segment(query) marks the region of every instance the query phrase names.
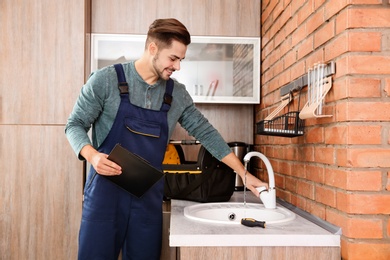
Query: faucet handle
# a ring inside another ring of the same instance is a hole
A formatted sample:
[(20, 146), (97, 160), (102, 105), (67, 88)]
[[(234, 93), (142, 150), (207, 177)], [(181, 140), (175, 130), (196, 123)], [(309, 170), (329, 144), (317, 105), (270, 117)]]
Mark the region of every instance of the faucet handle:
[(264, 186), (260, 186), (262, 187), (257, 187), (256, 190), (260, 193), (267, 190), (268, 189)]

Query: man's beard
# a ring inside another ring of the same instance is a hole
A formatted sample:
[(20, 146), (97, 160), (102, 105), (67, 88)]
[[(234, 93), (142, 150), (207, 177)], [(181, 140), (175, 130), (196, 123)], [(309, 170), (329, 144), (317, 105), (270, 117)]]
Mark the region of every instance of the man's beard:
[[(160, 78), (164, 80), (167, 80), (171, 77), (169, 76), (164, 76), (164, 71), (167, 69), (163, 69), (161, 72), (158, 66), (157, 65), (157, 61), (159, 58), (159, 53), (157, 53), (155, 57), (153, 59), (153, 67), (159, 77)], [(175, 70), (172, 70), (172, 74), (174, 71)]]

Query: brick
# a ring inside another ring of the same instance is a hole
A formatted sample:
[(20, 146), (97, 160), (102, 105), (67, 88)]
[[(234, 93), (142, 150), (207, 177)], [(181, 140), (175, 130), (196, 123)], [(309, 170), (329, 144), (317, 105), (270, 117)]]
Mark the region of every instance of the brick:
[(388, 260), (390, 255), (390, 248), (388, 243), (376, 242), (371, 242), (373, 243), (367, 242), (361, 243), (349, 240), (343, 238), (341, 241), (341, 255), (342, 259), (348, 259), (365, 260), (369, 259), (382, 260)]
[(279, 51), (280, 57), (282, 57), (292, 49), (291, 39), (290, 35), (287, 39), (285, 39), (279, 47)]
[(282, 29), (280, 30), (275, 34), (274, 39), (274, 43), (276, 48), (280, 46), (279, 45), (283, 42), (286, 37), (285, 32), (286, 31)]
[(294, 64), (293, 65), (291, 68), (290, 76), (292, 80), (295, 79), (296, 79), (305, 74), (306, 70), (305, 64), (304, 60), (302, 60)]
[(347, 213), (354, 214), (390, 214), (390, 194), (375, 194), (369, 193), (371, 194), (361, 193), (346, 193), (339, 191), (336, 196), (337, 209), (338, 209)]
[(316, 63), (326, 62), (330, 60), (325, 60), (324, 51), (321, 49), (316, 49), (318, 50), (314, 50), (314, 52), (310, 53), (308, 57), (306, 59), (306, 74), (309, 68), (313, 68)]
[(289, 192), (287, 192), (283, 189), (277, 189), (276, 191), (276, 195), (277, 197), (282, 199), (288, 202), (291, 201), (291, 193)]
[(336, 116), (338, 121), (362, 121), (360, 122), (369, 121), (390, 121), (390, 113), (384, 113), (384, 111), (390, 111), (390, 103), (382, 102), (350, 102), (348, 103), (338, 103), (336, 106)]
[(332, 91), (327, 95), (333, 94), (333, 100), (339, 100), (351, 97), (352, 98), (381, 97), (381, 80), (376, 78), (364, 78), (344, 77), (344, 78), (333, 81)]
[(322, 204), (311, 200), (307, 200), (306, 202), (306, 206), (305, 211), (309, 212), (310, 213), (315, 216), (320, 217), (318, 218), (325, 219), (326, 217), (326, 206)]
[(281, 61), (279, 61), (275, 63), (274, 66), (271, 67), (271, 70), (273, 75), (277, 75), (281, 73), (284, 69), (283, 66), (283, 62)]
[(335, 25), (334, 20), (327, 22), (320, 28), (314, 33), (314, 48), (317, 48), (323, 44), (327, 42), (334, 37), (335, 33)]
[(299, 149), (299, 156), (301, 156), (297, 159), (300, 161), (310, 162), (314, 162), (314, 147), (310, 146), (306, 146), (304, 147)]
[(318, 126), (320, 127), (316, 126), (308, 129), (306, 131), (305, 139), (306, 143), (310, 144), (311, 143), (315, 144), (324, 143), (324, 127)]
[(310, 199), (313, 200), (314, 198), (314, 186), (310, 183), (305, 181), (299, 180), (297, 180), (296, 187), (297, 185), (296, 190), (297, 194)]
[(390, 150), (386, 148), (381, 149), (377, 148), (349, 148), (347, 155), (347, 167), (390, 167)]
[(348, 51), (357, 52), (380, 52), (381, 50), (381, 45), (382, 33), (380, 32), (355, 32), (351, 31), (353, 32), (348, 32), (348, 43), (347, 41), (348, 47)]
[(292, 78), (291, 80), (291, 70), (289, 69), (287, 69), (281, 73), (276, 79), (276, 81), (277, 79), (279, 84), (277, 85), (278, 89), (279, 87), (287, 84), (291, 82)]
[(281, 189), (285, 189), (285, 179), (284, 175), (274, 173), (276, 174), (274, 174), (275, 180), (275, 186)]
[(286, 37), (290, 37), (293, 31), (295, 31), (298, 27), (298, 22), (297, 24), (298, 19), (297, 16), (293, 16), (292, 18), (287, 21), (284, 27)]
[(339, 13), (336, 19), (336, 32), (339, 33), (348, 29), (359, 28), (379, 28), (377, 27), (387, 28), (390, 23), (390, 8), (372, 8), (358, 9), (359, 8), (350, 9), (352, 8), (343, 10)]
[(351, 238), (362, 238), (379, 239), (383, 238), (383, 229), (382, 231), (383, 224), (381, 219), (367, 219), (355, 217), (351, 219), (348, 219), (347, 226), (347, 230), (349, 231), (345, 235)]
[(383, 31), (382, 34), (382, 51), (390, 51), (390, 32), (388, 31)]
[(337, 14), (342, 10), (348, 5), (348, 0), (329, 0), (325, 2), (324, 12), (325, 20), (329, 20), (332, 17)]
[[(348, 51), (348, 37), (347, 33), (342, 33), (344, 34), (339, 35), (331, 40), (324, 48), (324, 52), (325, 60), (332, 60), (340, 56)], [(336, 65), (340, 64), (336, 61)]]
[(319, 163), (330, 164), (328, 165), (333, 165), (335, 160), (335, 151), (333, 147), (317, 147), (314, 149), (315, 155), (314, 153), (314, 158), (315, 162)]
[(265, 30), (264, 28), (270, 28), (270, 26), (265, 27), (264, 23), (263, 25), (262, 23), (261, 36), (262, 36), (261, 39), (262, 55), (263, 58), (263, 52), (264, 46), (268, 45), (271, 39), (270, 32), (269, 30)]
[(307, 0), (293, 0), (295, 1), (291, 1), (292, 14), (295, 16), (297, 16), (298, 10), (302, 8), (304, 5), (306, 1)]
[[(340, 33), (337, 37), (333, 38), (325, 47), (325, 60), (331, 60), (345, 53), (350, 52), (381, 52), (382, 34), (379, 32), (363, 32), (345, 31)], [(318, 46), (316, 42), (315, 41), (315, 46)]]
[(313, 10), (312, 6), (310, 5), (309, 1), (306, 1), (306, 2), (299, 10), (296, 15), (298, 19), (298, 21), (297, 21), (299, 25), (304, 23), (305, 20), (312, 14)]
[(375, 28), (379, 27), (388, 28), (390, 21), (390, 8), (365, 8), (363, 9), (348, 9), (347, 11), (349, 15), (348, 18), (348, 28)]
[(330, 186), (339, 188), (344, 189), (346, 189), (347, 185), (347, 177), (348, 171), (337, 168), (337, 169), (327, 167), (326, 169), (325, 167), (325, 184), (329, 185)]
[(285, 188), (286, 190), (291, 192), (295, 194), (297, 193), (297, 186), (296, 184), (297, 182), (295, 178), (286, 177)]
[(387, 175), (386, 190), (390, 191), (390, 172), (388, 172)]
[(280, 30), (279, 24), (275, 22), (273, 22), (273, 24), (271, 26), (269, 32), (270, 30), (270, 33), (271, 37), (275, 38), (275, 36)]
[(306, 24), (301, 24), (303, 25), (299, 25), (296, 30), (292, 33), (292, 46), (296, 46), (296, 45), (307, 37)]
[(325, 52), (325, 60), (331, 60), (342, 55), (343, 54), (349, 52), (381, 52), (382, 36), (380, 32), (364, 32), (344, 31), (336, 37), (329, 42), (324, 48)]
[(325, 128), (325, 143), (328, 144), (381, 144), (381, 135), (382, 127), (379, 125), (338, 125), (334, 126)]
[(306, 177), (306, 170), (307, 164), (305, 163), (295, 163), (293, 167), (291, 173), (292, 176), (299, 178), (305, 179)]
[(315, 188), (315, 201), (327, 205), (331, 207), (335, 207), (336, 205), (336, 193), (334, 189), (329, 187), (316, 185)]
[(313, 32), (323, 24), (325, 20), (324, 17), (324, 8), (321, 8), (317, 10), (316, 11), (312, 16), (307, 19), (306, 23), (306, 27), (307, 35), (309, 35)]
[(349, 0), (350, 3), (355, 5), (360, 4), (382, 4), (382, 1), (384, 0)]
[(388, 78), (386, 79), (385, 80), (384, 95), (385, 97), (389, 97), (390, 95), (390, 78)]
[(335, 126), (327, 127), (324, 132), (325, 134), (325, 143), (328, 144), (346, 144), (348, 139), (348, 126), (346, 125), (337, 125)]
[(271, 54), (274, 50), (274, 46), (273, 41), (268, 42), (266, 45), (265, 44), (262, 48), (262, 54), (263, 60)]
[(307, 36), (301, 43), (297, 48), (297, 58), (298, 60), (302, 59), (302, 58), (310, 53), (314, 50), (313, 41), (313, 36)]
[(349, 125), (348, 128), (348, 139), (347, 144), (381, 144), (381, 136), (382, 126), (378, 125)]
[(390, 63), (390, 56), (361, 55), (352, 55), (341, 58), (337, 62), (336, 77), (340, 77), (345, 75), (356, 74), (371, 74), (378, 75), (376, 74), (385, 75), (390, 74), (390, 66), (387, 65)]
[(289, 51), (286, 55), (285, 55), (283, 60), (284, 64), (284, 68), (287, 68), (293, 65), (296, 61), (297, 60), (296, 55), (296, 51), (294, 50)]
[(296, 194), (292, 194), (291, 197), (291, 203), (292, 203), (298, 207), (302, 209), (306, 209), (307, 207), (306, 208), (307, 202), (308, 200), (305, 198), (300, 196), (296, 196)]
[(278, 172), (285, 175), (291, 175), (292, 167), (292, 166), (291, 162), (287, 161), (282, 161), (278, 163), (278, 169), (279, 167)]
[(383, 238), (383, 223), (382, 219), (376, 218), (367, 218), (348, 215), (342, 212), (333, 210), (327, 210), (326, 219), (329, 222), (337, 226), (342, 228), (342, 235), (348, 238), (373, 239), (379, 239)]
[(296, 160), (296, 159), (298, 156), (298, 148), (294, 147), (289, 146), (291, 147), (286, 147), (284, 150), (284, 154), (283, 159), (288, 160), (290, 164), (291, 162), (292, 161)]
[(387, 225), (387, 236), (390, 237), (390, 219), (388, 219), (387, 223), (386, 227)]
[(378, 171), (352, 171), (348, 173), (347, 180), (347, 184), (346, 188), (347, 190), (364, 191), (362, 190), (369, 191), (380, 191), (382, 188), (382, 172)]
[[(348, 14), (347, 10), (341, 10), (335, 17), (336, 31), (336, 35), (346, 31), (348, 24), (349, 12)], [(325, 16), (326, 18), (333, 15), (334, 14), (327, 14), (325, 10)], [(334, 3), (335, 0), (333, 0)], [(331, 6), (331, 4), (328, 5)], [(326, 6), (325, 9), (326, 11)]]
[(263, 10), (261, 17), (262, 23), (268, 19), (268, 18), (272, 18), (272, 11), (278, 3), (279, 2), (273, 1), (269, 1), (269, 5), (266, 6)]
[(284, 9), (284, 8), (283, 4), (275, 4), (275, 8), (272, 11), (272, 19), (274, 22), (275, 23), (277, 22), (279, 28), (280, 28), (284, 25), (280, 22), (280, 19), (279, 19)]
[(324, 5), (325, 0), (314, 0), (314, 10), (318, 9), (323, 3)]
[(382, 172), (378, 170), (357, 170), (333, 168), (325, 168), (325, 180), (324, 182), (326, 185), (342, 189), (349, 191), (382, 191)]
[(325, 171), (323, 166), (321, 165), (322, 166), (308, 164), (305, 168), (305, 176), (302, 176), (302, 177), (307, 179), (316, 183), (324, 183), (325, 181)]

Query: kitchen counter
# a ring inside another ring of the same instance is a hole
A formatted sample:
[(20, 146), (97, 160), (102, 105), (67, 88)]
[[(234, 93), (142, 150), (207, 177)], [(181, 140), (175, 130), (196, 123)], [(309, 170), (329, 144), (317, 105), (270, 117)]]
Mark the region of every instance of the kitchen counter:
[[(295, 219), (289, 222), (276, 224), (267, 224), (266, 228), (252, 227), (248, 227), (241, 225), (230, 225), (207, 223), (189, 219), (184, 216), (184, 207), (199, 203), (179, 200), (171, 200), (171, 214), (169, 242), (170, 247), (234, 247), (238, 246), (245, 247), (276, 247), (280, 246), (287, 247), (292, 247), (296, 246), (305, 247), (340, 247), (340, 237), (341, 233), (340, 229), (314, 217), (316, 224), (301, 216), (297, 214)], [(244, 192), (235, 192), (230, 201), (231, 202), (243, 202)], [(257, 203), (261, 204), (260, 200), (254, 196), (251, 192), (246, 192), (247, 203)], [(278, 201), (277, 206), (281, 206), (280, 201)], [(295, 212), (294, 208), (289, 210)], [(300, 213), (298, 208), (296, 212)]]

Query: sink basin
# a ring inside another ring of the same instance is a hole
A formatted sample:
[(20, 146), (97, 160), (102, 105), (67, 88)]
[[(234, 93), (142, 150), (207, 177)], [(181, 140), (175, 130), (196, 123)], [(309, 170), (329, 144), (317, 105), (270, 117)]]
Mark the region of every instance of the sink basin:
[(289, 210), (278, 206), (274, 209), (266, 209), (262, 204), (250, 203), (233, 203), (228, 202), (226, 203), (209, 203), (192, 205), (184, 208), (184, 215), (188, 218), (194, 220), (211, 223), (226, 224), (241, 224), (241, 218), (252, 218), (259, 221), (264, 221), (268, 224), (273, 224), (287, 222), (292, 220), (295, 218), (295, 214)]

